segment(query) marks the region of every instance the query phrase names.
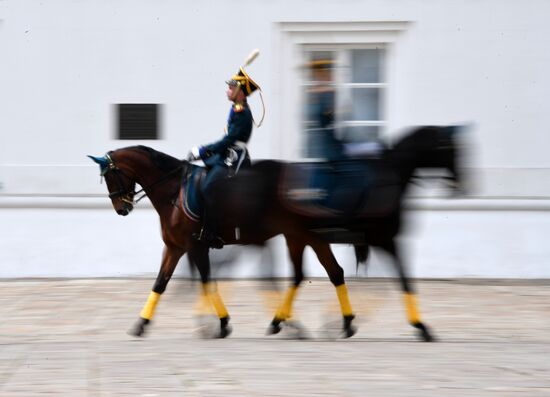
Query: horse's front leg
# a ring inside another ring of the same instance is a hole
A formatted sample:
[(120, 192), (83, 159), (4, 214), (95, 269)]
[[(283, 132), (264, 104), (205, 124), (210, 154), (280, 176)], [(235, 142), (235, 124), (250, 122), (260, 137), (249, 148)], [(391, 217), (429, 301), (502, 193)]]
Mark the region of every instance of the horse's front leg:
[(140, 317), (133, 329), (129, 333), (135, 336), (142, 336), (144, 333), (146, 328), (152, 319), (157, 305), (161, 295), (165, 290), (168, 283), (180, 258), (181, 258), (185, 251), (180, 248), (166, 245), (163, 252), (162, 261), (158, 275), (148, 298), (140, 314)]
[(384, 244), (380, 245), (382, 249), (386, 250), (392, 257), (399, 276), (404, 295), (403, 297), (409, 323), (418, 330), (419, 334), (423, 341), (430, 342), (436, 340), (430, 331), (429, 327), (422, 322), (416, 296), (404, 267), (398, 250), (394, 240), (390, 240)]
[(274, 317), (267, 331), (268, 335), (279, 333), (282, 329), (281, 324), (288, 320), (292, 317), (292, 307), (295, 296), (300, 285), (304, 278), (303, 269), (303, 254), (305, 247), (305, 243), (297, 238), (293, 238), (285, 235), (288, 249), (294, 272), (294, 277), (293, 284), (288, 289), (276, 312)]
[(210, 273), (210, 265), (208, 253), (209, 248), (205, 245), (201, 243), (194, 243), (189, 253), (189, 257), (192, 263), (194, 263), (200, 273), (202, 286), (201, 291), (201, 299), (214, 307), (220, 322), (220, 328), (219, 332), (216, 336), (220, 338), (224, 338), (230, 334), (232, 330), (229, 324), (230, 317), (223, 301), (217, 289), (216, 283), (211, 280)]
[(335, 287), (343, 318), (343, 336), (347, 338), (353, 336), (357, 331), (356, 327), (351, 324), (355, 318), (349, 298), (347, 287), (345, 283), (344, 272), (334, 256), (329, 244), (315, 237), (311, 239), (310, 245), (316, 254), (321, 264), (326, 270), (330, 280)]

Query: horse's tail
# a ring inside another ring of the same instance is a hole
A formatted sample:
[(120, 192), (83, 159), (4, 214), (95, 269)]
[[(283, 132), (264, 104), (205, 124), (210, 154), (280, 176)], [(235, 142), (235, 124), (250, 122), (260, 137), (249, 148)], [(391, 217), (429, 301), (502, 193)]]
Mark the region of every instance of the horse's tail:
[(368, 245), (364, 244), (366, 245), (354, 245), (355, 254), (356, 258), (356, 274), (358, 271), (358, 269), (361, 264), (366, 264), (368, 257), (369, 252)]

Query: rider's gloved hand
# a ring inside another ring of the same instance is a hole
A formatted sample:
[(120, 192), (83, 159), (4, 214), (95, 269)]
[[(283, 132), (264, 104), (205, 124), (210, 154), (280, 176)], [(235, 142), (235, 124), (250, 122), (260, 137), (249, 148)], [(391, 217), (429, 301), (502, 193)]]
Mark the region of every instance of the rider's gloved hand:
[(191, 162), (196, 160), (200, 160), (201, 159), (200, 152), (200, 148), (198, 147), (193, 147), (187, 156), (187, 161)]

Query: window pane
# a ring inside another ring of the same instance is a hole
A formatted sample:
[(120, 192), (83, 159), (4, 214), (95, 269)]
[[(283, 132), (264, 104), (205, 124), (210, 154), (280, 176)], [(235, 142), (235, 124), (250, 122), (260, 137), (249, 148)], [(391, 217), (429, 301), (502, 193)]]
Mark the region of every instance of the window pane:
[(351, 92), (351, 111), (350, 120), (356, 121), (363, 120), (363, 121), (368, 120), (370, 121), (375, 120), (380, 120), (380, 88), (353, 88)]
[(383, 49), (362, 49), (360, 50), (352, 50), (352, 59), (351, 63), (352, 73), (352, 83), (382, 83), (383, 56), (384, 52)]
[(342, 140), (347, 143), (367, 142), (372, 141), (377, 141), (380, 133), (380, 126), (347, 126), (342, 128)]

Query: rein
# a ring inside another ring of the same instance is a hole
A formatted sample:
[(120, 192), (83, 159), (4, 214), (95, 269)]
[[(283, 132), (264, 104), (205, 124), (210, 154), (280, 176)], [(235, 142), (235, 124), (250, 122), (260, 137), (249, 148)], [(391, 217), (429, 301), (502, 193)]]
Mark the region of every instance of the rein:
[(142, 187), (140, 190), (132, 192), (134, 196), (138, 194), (143, 193), (140, 197), (134, 200), (134, 204), (136, 204), (140, 201), (145, 197), (147, 196), (145, 189), (150, 188), (161, 183), (166, 181), (166, 180), (170, 179), (171, 176), (178, 171), (181, 171), (182, 167), (183, 166), (179, 166), (168, 173), (162, 177), (158, 180), (150, 184), (145, 187)]

